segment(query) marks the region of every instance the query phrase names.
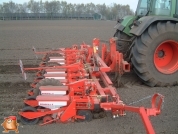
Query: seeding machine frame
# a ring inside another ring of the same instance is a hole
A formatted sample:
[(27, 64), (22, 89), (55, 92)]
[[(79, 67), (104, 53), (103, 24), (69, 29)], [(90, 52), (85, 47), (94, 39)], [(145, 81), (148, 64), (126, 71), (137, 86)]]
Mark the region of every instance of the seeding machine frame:
[[(125, 105), (120, 98), (114, 85), (107, 74), (107, 72), (113, 72), (117, 73), (116, 79), (124, 73), (130, 71), (130, 64), (123, 59), (123, 54), (116, 51), (116, 42), (117, 38), (111, 38), (109, 42), (110, 42), (110, 48), (108, 49), (106, 44), (100, 44), (100, 40), (95, 38), (93, 41), (93, 45), (91, 46), (84, 43), (80, 46), (74, 45), (70, 48), (62, 48), (45, 52), (39, 52), (35, 51), (36, 54), (44, 54), (43, 61), (38, 67), (34, 68), (24, 68), (21, 59), (20, 64), (22, 72), (26, 79), (25, 71), (35, 70), (39, 71), (36, 74), (37, 77), (31, 85), (33, 89), (28, 92), (29, 98), (24, 100), (24, 102), (27, 106), (19, 112), (21, 119), (22, 123), (27, 124), (34, 124), (38, 122), (40, 118), (43, 118), (43, 122), (41, 125), (48, 124), (57, 121), (63, 122), (76, 121), (74, 120), (83, 121), (90, 121), (93, 117), (92, 113), (97, 113), (106, 111), (110, 111), (114, 118), (120, 116), (125, 116), (125, 111), (129, 111), (137, 113), (141, 116), (144, 125), (148, 134), (154, 134), (155, 132), (151, 123), (148, 116), (154, 116), (159, 115), (161, 111), (161, 107), (164, 97), (158, 93), (153, 95), (151, 104), (151, 108), (137, 107)], [(51, 81), (51, 83), (45, 84), (44, 85), (45, 81)], [(101, 46), (101, 55), (99, 50)], [(51, 84), (55, 82), (59, 84)]]

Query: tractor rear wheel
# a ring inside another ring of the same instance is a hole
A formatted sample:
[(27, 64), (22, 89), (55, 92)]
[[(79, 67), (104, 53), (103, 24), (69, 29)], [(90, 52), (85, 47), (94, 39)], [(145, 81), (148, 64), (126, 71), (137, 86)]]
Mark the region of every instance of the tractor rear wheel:
[(144, 83), (152, 87), (157, 86), (162, 86), (160, 87), (177, 85), (178, 83), (178, 23), (176, 24), (169, 21), (165, 22), (158, 22), (153, 24), (140, 36), (136, 38), (134, 47), (132, 49), (132, 56), (131, 61), (134, 67), (134, 70), (138, 76), (142, 79)]

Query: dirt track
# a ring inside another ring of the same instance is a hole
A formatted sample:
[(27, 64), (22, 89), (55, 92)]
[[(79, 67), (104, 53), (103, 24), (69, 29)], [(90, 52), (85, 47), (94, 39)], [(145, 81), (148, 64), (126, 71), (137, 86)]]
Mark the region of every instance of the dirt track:
[[(69, 46), (73, 44), (80, 44), (84, 40), (87, 44), (91, 44), (93, 38), (97, 37), (104, 40), (108, 40), (113, 35), (115, 22), (111, 21), (79, 21), (75, 20), (67, 21), (59, 21), (0, 21), (0, 124), (3, 122), (3, 118), (12, 115), (17, 115), (18, 110), (23, 107), (22, 99), (26, 97), (26, 92), (29, 88), (29, 83), (33, 80), (34, 74), (32, 73), (28, 73), (28, 80), (24, 81), (21, 76), (18, 61), (21, 58), (25, 66), (33, 66), (40, 62), (36, 59), (31, 49), (33, 45), (41, 50), (45, 49)], [(117, 90), (123, 101), (128, 104), (158, 92), (165, 96), (165, 100), (163, 109), (161, 115), (150, 118), (157, 134), (178, 134), (178, 87), (152, 88), (143, 85), (134, 73), (130, 73), (124, 75), (120, 81), (125, 85)], [(26, 126), (20, 125), (19, 130), (21, 134), (31, 134), (35, 133), (42, 134), (68, 133), (105, 134), (141, 134), (146, 133), (140, 118), (137, 114), (127, 112), (127, 116), (113, 119), (109, 116), (102, 119), (99, 119), (86, 123), (53, 124), (41, 127), (37, 125), (35, 126)], [(134, 104), (135, 105), (149, 107), (150, 99)], [(0, 133), (3, 129), (0, 126)]]

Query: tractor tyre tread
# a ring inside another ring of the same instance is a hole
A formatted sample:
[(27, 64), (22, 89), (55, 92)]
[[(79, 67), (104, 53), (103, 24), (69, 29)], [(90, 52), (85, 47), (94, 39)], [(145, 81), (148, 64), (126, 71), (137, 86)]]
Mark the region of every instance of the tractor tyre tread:
[(164, 21), (166, 22), (158, 22), (154, 23), (140, 36), (135, 39), (135, 44), (133, 48), (132, 49), (132, 56), (131, 61), (133, 65), (134, 69), (133, 69), (140, 79), (147, 85), (152, 87), (157, 86), (163, 87), (168, 86), (172, 86), (178, 84), (178, 71), (172, 74), (168, 75), (162, 73), (157, 70), (154, 64), (153, 56), (156, 49), (160, 43), (166, 40), (174, 40), (178, 42), (178, 22), (177, 24), (169, 21)]

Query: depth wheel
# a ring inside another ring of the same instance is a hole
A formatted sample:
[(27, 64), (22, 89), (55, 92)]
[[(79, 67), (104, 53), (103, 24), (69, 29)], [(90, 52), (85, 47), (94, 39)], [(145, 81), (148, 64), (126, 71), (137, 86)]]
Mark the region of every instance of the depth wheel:
[(82, 116), (86, 117), (84, 118), (86, 119), (77, 119), (78, 122), (88, 122), (92, 120), (93, 116), (91, 112), (92, 111), (86, 110), (78, 110), (77, 115)]
[(165, 22), (160, 22), (152, 24), (139, 38), (138, 36), (135, 42), (135, 45), (132, 50), (132, 56), (131, 60), (134, 67), (134, 70), (136, 73), (142, 80), (145, 84), (152, 87), (157, 86), (162, 86), (160, 87), (177, 85), (178, 83), (178, 37), (178, 25), (169, 21)]
[[(20, 116), (20, 120), (22, 124), (27, 125), (34, 125), (38, 123), (39, 122), (39, 118), (31, 119), (26, 118), (22, 116)], [(24, 107), (21, 111), (22, 112), (36, 112), (38, 111), (34, 108), (29, 106)]]
[[(43, 117), (43, 123), (46, 123), (54, 119), (52, 117), (48, 115), (48, 116)], [(47, 124), (52, 124), (52, 122), (51, 122)]]

